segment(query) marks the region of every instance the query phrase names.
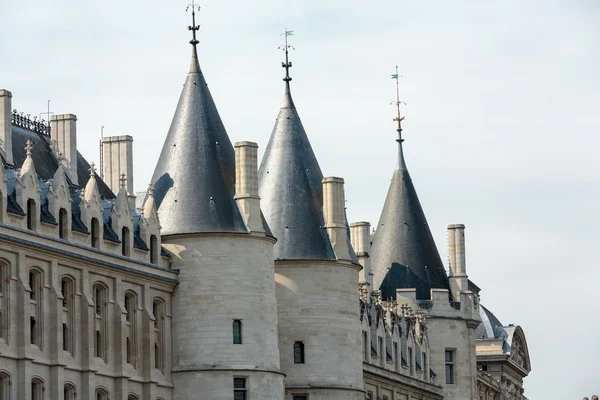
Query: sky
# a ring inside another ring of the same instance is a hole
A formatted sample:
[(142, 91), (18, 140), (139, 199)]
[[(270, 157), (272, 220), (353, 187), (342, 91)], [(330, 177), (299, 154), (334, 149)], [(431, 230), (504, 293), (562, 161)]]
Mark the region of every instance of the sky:
[[(399, 66), (401, 98), (405, 102), (404, 145), (405, 158), (442, 258), (446, 259), (446, 225), (456, 223), (466, 224), (467, 274), (482, 289), (481, 300), (505, 324), (518, 323), (526, 333), (533, 371), (524, 383), (529, 399), (567, 399), (600, 394), (600, 265), (597, 256), (600, 245), (600, 169), (597, 156), (600, 146), (600, 4), (596, 0), (412, 1), (404, 0), (346, 1), (205, 0), (199, 15), (199, 61), (232, 142), (250, 139), (265, 148), (283, 98), (281, 34), (286, 29), (294, 29), (291, 73), (293, 97), (324, 175), (344, 177), (349, 220), (377, 223), (396, 162), (394, 115), (395, 86), (389, 75)], [(185, 1), (22, 1), (0, 0), (0, 86), (13, 92), (13, 108), (35, 115), (46, 111), (48, 99), (52, 112), (77, 114), (78, 148), (88, 160), (99, 162), (98, 145), (102, 125), (106, 136), (130, 135), (134, 137), (134, 184), (137, 192), (146, 189), (166, 135), (189, 67), (191, 50)]]

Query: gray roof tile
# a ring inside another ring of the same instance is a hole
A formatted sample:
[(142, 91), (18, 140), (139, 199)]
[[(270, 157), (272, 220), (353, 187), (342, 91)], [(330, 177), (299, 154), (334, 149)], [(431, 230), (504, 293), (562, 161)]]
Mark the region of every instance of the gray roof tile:
[(234, 198), (235, 168), (234, 150), (218, 112), (199, 65), (195, 46), (194, 45), (191, 67), (187, 77), (168, 133), (153, 176), (154, 193), (162, 228), (161, 233), (165, 235), (187, 233), (214, 232), (247, 232), (246, 228)]
[(280, 111), (259, 169), (259, 195), (264, 216), (273, 234), (278, 240), (274, 247), (275, 259), (282, 260), (286, 259), (337, 260), (324, 226), (322, 184), (323, 176), (291, 96), (289, 82), (287, 82), (283, 105)]
[(374, 276), (374, 286), (382, 291), (383, 299), (396, 298), (396, 288), (416, 288), (417, 299), (430, 299), (430, 288), (449, 289), (448, 279), (436, 246), (404, 159), (402, 144), (399, 142), (398, 166), (394, 173), (374, 237), (371, 249), (372, 265)]

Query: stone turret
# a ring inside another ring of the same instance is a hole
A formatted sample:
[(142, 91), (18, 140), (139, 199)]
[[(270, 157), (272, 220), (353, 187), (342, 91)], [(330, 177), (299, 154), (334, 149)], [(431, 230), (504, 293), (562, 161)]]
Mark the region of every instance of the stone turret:
[[(240, 145), (239, 163), (235, 164), (234, 151), (198, 63), (195, 34), (197, 28), (194, 23), (191, 28), (194, 34), (191, 66), (152, 180), (154, 187), (153, 195), (162, 227), (162, 244), (172, 255), (172, 266), (179, 271), (179, 283), (172, 297), (172, 316), (173, 363), (172, 368), (173, 400), (191, 399), (232, 400), (235, 386), (239, 390), (247, 390), (250, 398), (283, 400), (283, 374), (280, 370), (273, 257), (274, 239), (260, 217), (260, 206), (257, 192), (255, 146)], [(241, 185), (235, 194), (236, 168)]]
[[(285, 374), (286, 400), (296, 395), (306, 396), (311, 400), (364, 399), (360, 337), (360, 316), (357, 304), (359, 264), (348, 238), (344, 209), (343, 180), (339, 178), (324, 179), (291, 96), (289, 74), (286, 74), (284, 100), (259, 170), (259, 193), (265, 218), (278, 241), (275, 246), (275, 273), (279, 326), (279, 343), (282, 369)], [(286, 60), (286, 71), (292, 65)]]
[[(475, 294), (469, 291), (466, 282), (463, 286), (455, 284), (454, 279), (462, 279), (464, 270), (456, 265), (456, 261), (465, 255), (463, 250), (456, 250), (451, 257), (451, 267), (456, 269), (457, 278), (448, 278), (446, 274), (406, 164), (403, 151), (403, 140), (398, 138), (398, 165), (394, 173), (371, 248), (371, 253), (374, 276), (374, 288), (381, 291), (383, 299), (394, 298), (398, 304), (407, 306), (426, 316), (427, 321), (431, 371), (439, 377), (444, 389), (444, 399), (460, 400), (477, 398), (475, 350), (475, 330), (479, 324), (478, 307)], [(452, 248), (460, 247), (460, 238), (455, 237), (461, 233), (453, 231), (448, 233), (452, 240)], [(453, 367), (446, 369), (449, 362)], [(430, 381), (430, 375), (425, 380)]]

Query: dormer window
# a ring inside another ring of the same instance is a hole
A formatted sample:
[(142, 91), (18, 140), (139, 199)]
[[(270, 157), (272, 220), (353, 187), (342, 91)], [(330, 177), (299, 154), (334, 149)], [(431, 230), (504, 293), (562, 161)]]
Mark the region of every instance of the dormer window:
[(128, 227), (123, 227), (122, 230), (121, 240), (122, 248), (122, 255), (128, 257), (130, 256), (130, 243), (131, 239), (130, 236), (130, 231)]
[(59, 211), (59, 237), (62, 239), (67, 239), (68, 237), (68, 216), (67, 211), (63, 208), (62, 207)]
[(91, 246), (95, 248), (100, 248), (100, 226), (99, 222), (97, 218), (92, 218), (91, 221)]
[(34, 231), (36, 230), (37, 224), (37, 208), (35, 200), (31, 199), (28, 199), (27, 204), (27, 229)]

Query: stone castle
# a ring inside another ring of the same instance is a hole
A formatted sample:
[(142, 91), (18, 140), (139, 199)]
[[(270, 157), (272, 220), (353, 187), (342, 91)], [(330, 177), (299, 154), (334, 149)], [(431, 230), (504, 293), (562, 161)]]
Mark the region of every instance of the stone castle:
[(482, 400), (523, 399), (523, 380), (531, 369), (525, 334), (520, 326), (505, 326), (480, 303), (479, 288), (468, 278), (465, 260), (465, 226), (460, 224), (448, 226), (449, 274), (445, 270), (406, 165), (401, 134), (398, 140), (398, 161), (378, 224), (372, 233), (369, 222), (347, 223), (343, 178), (323, 176), (292, 97), (286, 46), (284, 100), (259, 168), (257, 145), (250, 141), (231, 144), (198, 62), (194, 21), (191, 65), (147, 193), (134, 195), (132, 136), (103, 137), (101, 177), (77, 150), (77, 118), (74, 114), (53, 115), (48, 124), (13, 110), (12, 92), (0, 89), (0, 136), (3, 167), (0, 171), (0, 400), (30, 399), (91, 400), (175, 400), (192, 399), (363, 400)]

